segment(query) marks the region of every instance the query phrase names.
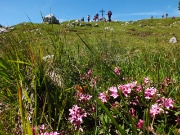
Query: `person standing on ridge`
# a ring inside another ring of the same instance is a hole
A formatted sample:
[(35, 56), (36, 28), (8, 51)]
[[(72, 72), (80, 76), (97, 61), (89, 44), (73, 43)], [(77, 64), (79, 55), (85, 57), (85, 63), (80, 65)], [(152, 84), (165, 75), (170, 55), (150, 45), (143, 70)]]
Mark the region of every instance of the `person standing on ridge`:
[(110, 9), (107, 14), (108, 16), (108, 21), (111, 22), (112, 11), (111, 13)]
[(90, 15), (88, 15), (87, 18), (88, 22), (90, 22)]
[(164, 14), (162, 14), (162, 18), (164, 18)]
[(96, 15), (95, 15), (93, 20), (96, 21), (96, 20), (99, 21), (99, 14), (97, 12)]
[(168, 18), (168, 13), (166, 13), (166, 18)]

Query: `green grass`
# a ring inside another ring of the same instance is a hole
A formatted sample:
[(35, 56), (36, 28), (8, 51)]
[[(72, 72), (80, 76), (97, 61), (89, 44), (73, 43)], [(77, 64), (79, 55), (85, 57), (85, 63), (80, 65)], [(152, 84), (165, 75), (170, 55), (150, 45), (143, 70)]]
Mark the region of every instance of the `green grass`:
[[(180, 125), (175, 123), (175, 114), (179, 115), (180, 96), (179, 89), (180, 58), (179, 53), (180, 49), (179, 45), (179, 41), (174, 44), (169, 44), (169, 40), (173, 35), (179, 40), (180, 34), (179, 32), (180, 18), (174, 20), (168, 18), (166, 19), (156, 19), (140, 20), (132, 23), (118, 22), (98, 22), (99, 27), (95, 27), (96, 22), (91, 22), (92, 26), (87, 26), (85, 21), (83, 26), (70, 27), (71, 22), (64, 22), (60, 24), (52, 25), (28, 23), (22, 23), (14, 26), (14, 30), (0, 35), (0, 89), (0, 103), (6, 104), (6, 109), (0, 113), (0, 134), (32, 134), (31, 128), (45, 124), (48, 126), (48, 131), (60, 131), (67, 134), (72, 132), (75, 134), (114, 134), (118, 132), (122, 134), (150, 134), (154, 132), (161, 134), (175, 134), (180, 127)], [(151, 81), (150, 87), (155, 87), (160, 92), (163, 87), (165, 93), (160, 93), (167, 98), (171, 98), (175, 101), (174, 108), (169, 114), (161, 115), (154, 120), (150, 117), (149, 110), (155, 99), (148, 101), (144, 98), (144, 91), (146, 87), (139, 93), (133, 93), (128, 97), (124, 97), (120, 91), (118, 100), (110, 98), (107, 104), (103, 104), (98, 98), (99, 94), (107, 90), (112, 86), (116, 86), (126, 84), (136, 80), (138, 84), (143, 85), (143, 77), (148, 77)], [(75, 103), (91, 114), (86, 118), (82, 124), (83, 132), (77, 130), (69, 120), (69, 111)], [(87, 103), (81, 104), (77, 99), (77, 85), (83, 86), (89, 89), (85, 93), (93, 96), (91, 100)], [(137, 118), (132, 118), (129, 111), (132, 107), (129, 103), (135, 96), (139, 97), (140, 106), (136, 106)], [(142, 129), (136, 129), (138, 119), (146, 120)], [(113, 71), (115, 67), (121, 67), (121, 75), (119, 76)], [(83, 74), (85, 77), (89, 70), (94, 70), (89, 78), (82, 79)], [(164, 78), (172, 80), (168, 87), (164, 86)], [(42, 58), (48, 55), (55, 57), (45, 61)], [(92, 88), (92, 80), (97, 80), (96, 85)], [(117, 108), (113, 109), (113, 103), (117, 103)], [(152, 131), (146, 130), (149, 126), (153, 127)], [(93, 112), (88, 105), (92, 105), (94, 108)], [(108, 27), (108, 31), (104, 29)]]

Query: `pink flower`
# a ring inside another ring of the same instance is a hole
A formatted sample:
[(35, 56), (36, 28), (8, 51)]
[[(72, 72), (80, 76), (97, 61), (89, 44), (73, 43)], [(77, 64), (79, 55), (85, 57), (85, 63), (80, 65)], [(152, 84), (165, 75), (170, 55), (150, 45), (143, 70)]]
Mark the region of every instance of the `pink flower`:
[(128, 84), (131, 89), (134, 89), (132, 88), (136, 87), (137, 83), (137, 81), (133, 82)]
[(120, 85), (119, 84), (118, 89), (121, 90), (125, 97), (126, 97), (131, 93), (132, 89), (136, 86), (137, 82), (137, 81), (134, 82), (122, 85)]
[(164, 89), (162, 88), (160, 88), (160, 92), (163, 93), (164, 93)]
[(49, 132), (43, 132), (45, 133), (41, 133), (37, 135), (61, 135), (57, 132), (53, 132), (47, 133)]
[(132, 107), (129, 111), (129, 112), (133, 118), (137, 117), (135, 115), (135, 109), (133, 108)]
[(94, 105), (92, 104), (91, 108), (92, 112), (96, 112), (96, 109)]
[(112, 105), (112, 108), (115, 108), (116, 107), (118, 103), (116, 102), (115, 101)]
[(93, 72), (91, 68), (86, 75), (86, 78), (89, 79), (90, 79)]
[(51, 131), (50, 133), (45, 130), (48, 130), (46, 126), (43, 124), (39, 127), (39, 129), (36, 127), (33, 128), (33, 135), (37, 135), (35, 134), (40, 135), (60, 135), (60, 133)]
[(144, 124), (144, 121), (140, 119), (139, 118), (138, 124), (135, 126), (139, 129), (142, 129)]
[(178, 129), (178, 133), (180, 133), (180, 129)]
[(110, 97), (111, 95), (114, 99), (118, 97), (119, 95), (118, 94), (117, 87), (112, 86), (112, 87), (109, 88), (110, 93), (111, 91)]
[(152, 87), (148, 88), (147, 88), (144, 93), (145, 99), (152, 99), (154, 96), (157, 90), (156, 88)]
[(161, 106), (166, 108), (169, 109), (173, 108), (174, 106), (173, 107), (174, 101), (171, 99), (173, 98), (169, 98), (161, 97), (160, 99), (155, 102), (159, 102), (159, 103)]
[(142, 80), (144, 80), (144, 84), (147, 85), (149, 82), (149, 78), (147, 77)]
[(162, 112), (163, 114), (164, 112), (164, 111), (160, 106), (160, 104), (159, 106), (156, 102), (155, 105), (154, 103), (150, 109), (150, 113), (152, 117), (154, 117)]
[(164, 81), (164, 86), (168, 87), (168, 86), (171, 82), (171, 80), (170, 79), (166, 77)]
[(115, 67), (114, 72), (119, 75), (121, 74), (121, 69), (119, 67)]
[(120, 85), (118, 88), (121, 90), (125, 97), (126, 97), (131, 93), (131, 89), (126, 85)]
[(82, 74), (81, 77), (82, 80), (85, 80), (86, 79), (84, 74)]
[(88, 79), (89, 81), (91, 78), (91, 74), (92, 76), (93, 70), (91, 68), (86, 74), (82, 74), (81, 77), (82, 80)]
[(49, 135), (61, 135), (57, 132), (50, 132)]
[(40, 130), (43, 130), (41, 131), (45, 130), (45, 125), (43, 123), (40, 127)]
[(40, 135), (61, 135), (57, 132), (49, 132), (51, 133), (46, 132), (45, 133), (37, 134)]
[(175, 121), (178, 125), (180, 122), (180, 118), (178, 116), (177, 119)]
[(166, 100), (164, 104), (164, 106), (168, 109), (175, 107), (173, 106), (174, 102), (171, 98), (169, 98), (167, 99)]
[(142, 86), (139, 84), (136, 89), (137, 92), (141, 92), (142, 90)]
[(107, 102), (107, 91), (105, 92), (100, 93), (98, 97), (103, 103)]
[(91, 95), (80, 93), (82, 92), (77, 92), (78, 100), (82, 102), (86, 102), (90, 100), (92, 97)]
[(85, 110), (80, 107), (79, 107), (76, 105), (75, 105), (71, 108), (73, 109), (69, 109), (70, 113), (68, 114), (70, 115), (69, 119), (72, 124), (73, 122), (73, 125), (77, 128), (79, 128), (81, 123), (83, 122), (82, 118), (85, 117), (87, 117), (87, 112), (86, 114)]
[(38, 129), (35, 125), (32, 129), (32, 131), (33, 135), (35, 135)]

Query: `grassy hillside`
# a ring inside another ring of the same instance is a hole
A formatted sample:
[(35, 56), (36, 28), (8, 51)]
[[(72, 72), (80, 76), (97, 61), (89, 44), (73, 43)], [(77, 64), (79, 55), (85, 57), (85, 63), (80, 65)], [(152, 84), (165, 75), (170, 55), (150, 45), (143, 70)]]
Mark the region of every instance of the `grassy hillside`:
[[(72, 22), (76, 22), (74, 21), (68, 22), (64, 22), (59, 25), (34, 24), (30, 23), (24, 23), (14, 26), (15, 29), (7, 33), (1, 34), (0, 37), (6, 40), (11, 40), (6, 37), (17, 36), (22, 36), (22, 39), (28, 40), (31, 44), (35, 44), (33, 46), (36, 50), (37, 44), (43, 45), (44, 50), (48, 49), (51, 53), (53, 42), (51, 41), (53, 37), (61, 38), (61, 42), (67, 46), (74, 47), (78, 45), (83, 44), (79, 39), (78, 35), (89, 45), (95, 47), (102, 43), (102, 44), (114, 46), (118, 47), (119, 46), (124, 48), (124, 46), (133, 46), (137, 49), (141, 49), (141, 46), (150, 46), (153, 48), (157, 46), (160, 46), (164, 48), (169, 48), (171, 44), (169, 44), (169, 40), (173, 35), (178, 39), (180, 38), (179, 31), (180, 19), (177, 17), (175, 21), (170, 18), (166, 19), (155, 19), (141, 20), (134, 22), (110, 22), (112, 23), (106, 22), (98, 22), (98, 27), (95, 27), (96, 23), (95, 22), (89, 23), (93, 26), (88, 26), (87, 22), (83, 23), (81, 22), (78, 24), (84, 24), (84, 26), (72, 26)], [(177, 43), (173, 46), (175, 46), (179, 43)]]
[[(131, 40), (128, 41), (129, 44), (133, 44), (135, 43), (141, 45), (145, 43), (147, 44), (151, 43), (152, 44), (168, 44), (168, 39), (174, 35), (178, 38), (179, 38), (179, 29), (180, 19), (176, 17), (175, 21), (170, 18), (166, 19), (155, 19), (141, 20), (133, 22), (97, 22), (98, 26), (99, 27), (95, 27), (96, 22), (93, 22), (89, 23), (93, 26), (89, 26), (88, 27), (87, 22), (79, 22), (79, 24), (84, 24), (84, 26), (74, 26), (76, 27), (71, 26), (74, 21), (68, 22), (64, 22), (59, 25), (34, 24), (30, 23), (24, 23), (16, 25), (14, 30), (9, 33), (5, 34), (2, 34), (1, 37), (3, 36), (7, 36), (13, 34), (21, 34), (32, 35), (35, 40), (39, 39), (42, 42), (45, 37), (45, 43), (49, 41), (48, 40), (49, 36), (55, 35), (66, 36), (67, 40), (72, 40), (75, 44), (78, 39), (74, 32), (78, 33), (79, 35), (88, 40), (93, 41), (90, 43), (95, 43), (93, 42), (97, 40), (97, 35), (99, 39), (100, 38), (104, 38), (105, 36), (110, 37), (116, 40), (121, 44), (126, 44), (126, 40), (130, 38)], [(108, 26), (109, 29), (105, 31), (105, 30)]]
[[(180, 107), (180, 93), (179, 89), (180, 79), (180, 48), (179, 44), (180, 34), (179, 30), (180, 22), (180, 17), (173, 20), (170, 17), (165, 19), (156, 19), (140, 20), (133, 22), (78, 22), (72, 21), (54, 25), (46, 24), (22, 23), (14, 26), (14, 29), (6, 33), (0, 34), (0, 90), (0, 105), (3, 106), (0, 110), (0, 134), (30, 134), (34, 135), (45, 131), (49, 133), (57, 131), (62, 134), (123, 134), (130, 134), (134, 135), (139, 134), (177, 134), (180, 127), (179, 121), (180, 117), (179, 113)], [(177, 43), (172, 44), (168, 41), (173, 36), (177, 38)]]

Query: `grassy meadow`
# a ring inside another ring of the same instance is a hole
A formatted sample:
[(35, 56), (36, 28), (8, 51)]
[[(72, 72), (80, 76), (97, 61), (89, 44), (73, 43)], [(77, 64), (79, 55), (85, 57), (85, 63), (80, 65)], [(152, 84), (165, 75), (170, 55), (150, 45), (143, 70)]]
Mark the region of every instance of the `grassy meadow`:
[[(179, 42), (180, 36), (180, 17), (173, 20), (170, 18), (154, 19), (140, 20), (133, 22), (90, 22), (91, 26), (86, 22), (80, 22), (73, 26), (72, 22), (64, 22), (60, 24), (48, 24), (22, 23), (14, 26), (14, 29), (6, 33), (0, 34), (0, 120), (0, 134), (5, 135), (58, 135), (157, 135), (176, 135), (180, 134), (180, 50)], [(174, 36), (177, 38), (177, 43), (169, 43), (169, 39)]]

